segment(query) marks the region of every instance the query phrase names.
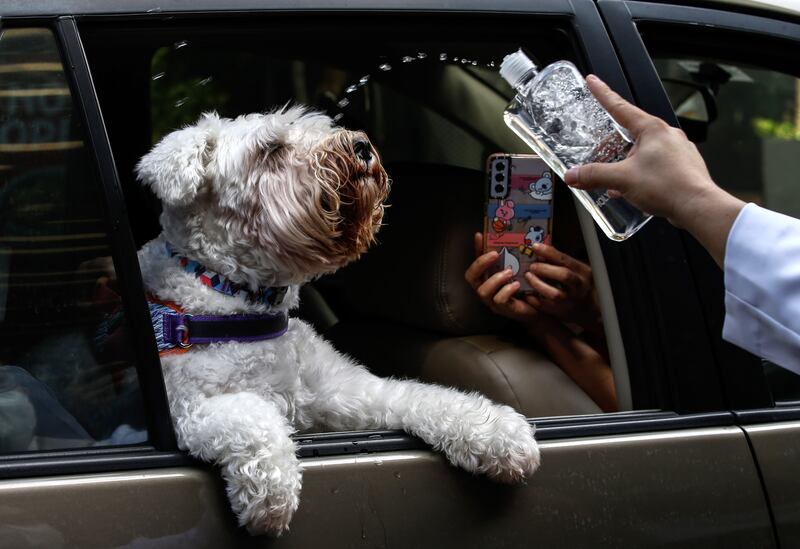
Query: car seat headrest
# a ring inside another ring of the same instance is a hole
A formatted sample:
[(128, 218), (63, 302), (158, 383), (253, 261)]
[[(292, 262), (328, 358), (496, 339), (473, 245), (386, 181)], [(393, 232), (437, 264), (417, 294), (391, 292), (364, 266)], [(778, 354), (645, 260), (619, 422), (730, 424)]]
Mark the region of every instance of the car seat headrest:
[(387, 170), (393, 182), (383, 226), (378, 234), (378, 243), (358, 261), (335, 274), (319, 281), (319, 286), (339, 304), (337, 311), (348, 311), (361, 318), (382, 319), (444, 333), (458, 335), (496, 331), (505, 322), (491, 313), (479, 300), (464, 279), (464, 271), (474, 259), (473, 235), (483, 228), (484, 174), (480, 171), (450, 166), (418, 164), (396, 164)]

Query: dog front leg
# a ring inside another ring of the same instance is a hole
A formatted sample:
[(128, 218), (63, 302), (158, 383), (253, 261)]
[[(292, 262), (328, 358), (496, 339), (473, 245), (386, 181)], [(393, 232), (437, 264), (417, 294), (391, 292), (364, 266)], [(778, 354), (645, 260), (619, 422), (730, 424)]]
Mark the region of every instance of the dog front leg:
[(453, 389), (412, 381), (379, 378), (338, 354), (324, 354), (329, 360), (316, 371), (317, 381), (315, 412), (318, 420), (332, 428), (344, 430), (377, 429), (381, 428), (402, 429), (418, 437), (445, 454), (452, 463), (471, 472), (485, 474), (499, 481), (512, 483), (521, 481), (535, 471), (540, 461), (539, 449), (533, 435), (533, 429), (524, 417), (509, 406), (499, 405), (477, 393), (467, 394)]
[(246, 527), (251, 534), (269, 533), (278, 535), (288, 528), (289, 522), (298, 505), (302, 479), (294, 442), (290, 438), (293, 430), (274, 404), (254, 394), (244, 392), (196, 398), (173, 405), (174, 421), (180, 445), (197, 458), (220, 465), (227, 487), (227, 494), (240, 525)]

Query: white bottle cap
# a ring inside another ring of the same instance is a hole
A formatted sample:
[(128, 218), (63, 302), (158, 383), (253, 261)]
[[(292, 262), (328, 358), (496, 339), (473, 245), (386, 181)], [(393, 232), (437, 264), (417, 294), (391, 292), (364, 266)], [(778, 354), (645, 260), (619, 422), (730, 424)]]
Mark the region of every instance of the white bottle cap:
[(537, 66), (520, 50), (504, 57), (499, 70), (500, 74), (512, 87), (516, 89), (518, 85), (522, 83), (525, 79), (529, 77), (531, 73), (536, 71)]

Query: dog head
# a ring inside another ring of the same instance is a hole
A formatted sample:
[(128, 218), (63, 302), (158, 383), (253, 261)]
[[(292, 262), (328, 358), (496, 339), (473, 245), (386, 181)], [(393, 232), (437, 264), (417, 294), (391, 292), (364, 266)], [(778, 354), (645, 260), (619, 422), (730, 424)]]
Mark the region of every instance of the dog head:
[(338, 268), (360, 256), (374, 240), (382, 219), (390, 182), (377, 153), (364, 133), (339, 128), (325, 115), (296, 107), (265, 114), (251, 114), (232, 119), (219, 118), (215, 113), (205, 114), (196, 124), (168, 134), (137, 165), (137, 177), (161, 199), (163, 206), (161, 222), (167, 239), (182, 253), (235, 281), (255, 287), (267, 284), (281, 285), (298, 284)]

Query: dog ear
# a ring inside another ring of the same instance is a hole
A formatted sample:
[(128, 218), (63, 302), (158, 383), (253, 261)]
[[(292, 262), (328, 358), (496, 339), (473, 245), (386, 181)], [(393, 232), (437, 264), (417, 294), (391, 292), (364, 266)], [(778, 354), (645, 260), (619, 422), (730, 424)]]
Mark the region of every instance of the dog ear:
[(166, 204), (176, 206), (187, 205), (195, 199), (206, 177), (206, 168), (215, 142), (214, 122), (219, 120), (215, 112), (203, 115), (199, 123), (170, 133), (154, 146), (139, 162), (136, 167), (137, 178), (142, 183), (151, 187), (155, 194)]

